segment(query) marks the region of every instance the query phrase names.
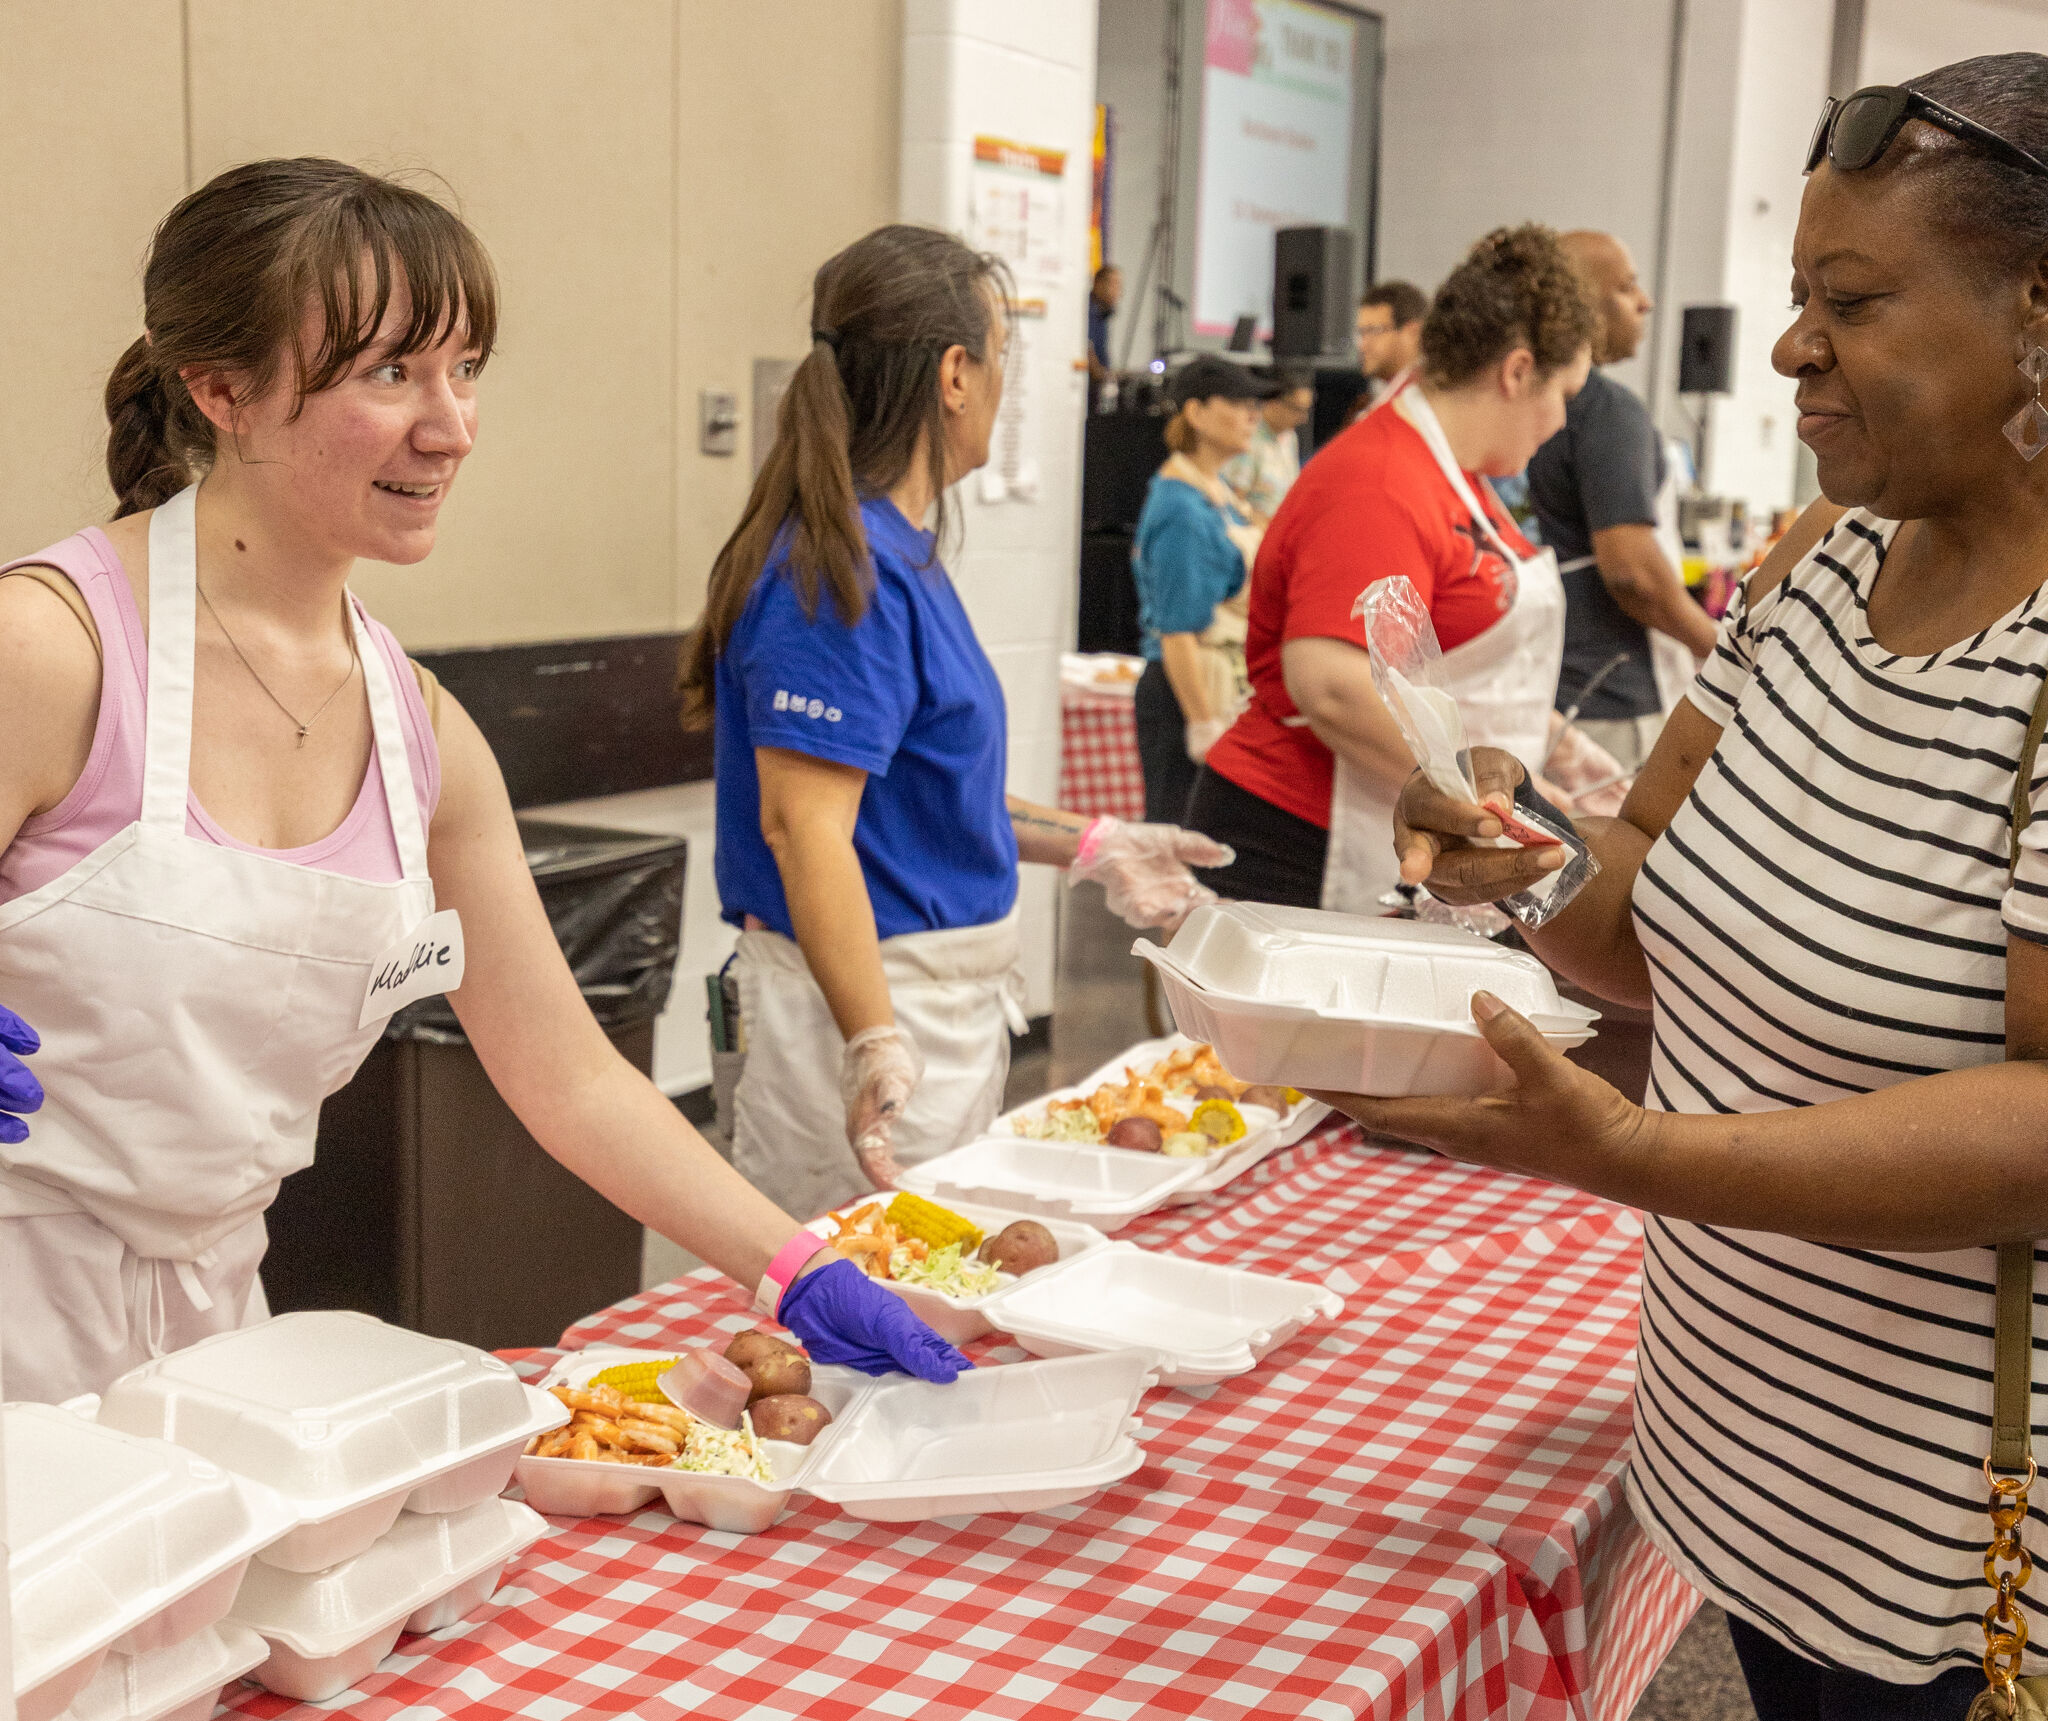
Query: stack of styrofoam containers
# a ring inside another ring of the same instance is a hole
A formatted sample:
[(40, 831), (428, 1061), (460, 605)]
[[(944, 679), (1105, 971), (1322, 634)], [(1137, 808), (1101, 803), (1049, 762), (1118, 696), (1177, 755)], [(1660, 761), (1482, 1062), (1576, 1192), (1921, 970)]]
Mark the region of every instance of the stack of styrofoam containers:
[(440, 1629), (489, 1598), (506, 1563), (545, 1533), (545, 1523), (527, 1507), (500, 1499), (528, 1438), (566, 1423), (568, 1412), (552, 1395), (522, 1383), (502, 1361), (467, 1345), (421, 1335), (348, 1312), (306, 1312), (220, 1335), (145, 1365), (109, 1386), (97, 1414), (103, 1427), (166, 1439), (274, 1492), (290, 1511), (284, 1532), (261, 1549), (232, 1602), (232, 1619), (262, 1637), (267, 1653), (251, 1676), (282, 1696), (320, 1702), (348, 1689), (388, 1654), (404, 1631)]
[(21, 1404), (2, 1407), (11, 1546), (8, 1568), (17, 1713), (21, 1721), (158, 1721), (209, 1716), (220, 1689), (264, 1659), (263, 1640), (224, 1620), (255, 1553), (291, 1528), (295, 1514), (278, 1496), (174, 1445), (103, 1428), (54, 1406)]

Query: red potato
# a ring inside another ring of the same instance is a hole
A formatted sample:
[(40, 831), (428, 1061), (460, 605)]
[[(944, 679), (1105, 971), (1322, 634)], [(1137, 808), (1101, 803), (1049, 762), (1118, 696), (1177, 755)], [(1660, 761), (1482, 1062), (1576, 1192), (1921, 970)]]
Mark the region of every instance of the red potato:
[(787, 1393), (764, 1397), (753, 1406), (750, 1412), (755, 1433), (759, 1438), (809, 1446), (832, 1420), (831, 1412), (822, 1404), (806, 1395)]
[(1143, 1117), (1127, 1117), (1121, 1119), (1110, 1128), (1105, 1139), (1109, 1145), (1139, 1151), (1160, 1152), (1164, 1137), (1161, 1126), (1152, 1119)]
[(980, 1251), (981, 1258), (1001, 1271), (1020, 1276), (1059, 1260), (1058, 1244), (1046, 1227), (1034, 1220), (1018, 1220), (984, 1243)]
[(749, 1407), (768, 1397), (780, 1395), (807, 1395), (811, 1386), (810, 1365), (801, 1351), (769, 1334), (757, 1331), (739, 1335), (726, 1348), (725, 1356), (747, 1376), (750, 1384)]
[(1278, 1085), (1268, 1084), (1259, 1084), (1246, 1089), (1239, 1098), (1238, 1104), (1259, 1106), (1283, 1114), (1291, 1109), (1286, 1090)]

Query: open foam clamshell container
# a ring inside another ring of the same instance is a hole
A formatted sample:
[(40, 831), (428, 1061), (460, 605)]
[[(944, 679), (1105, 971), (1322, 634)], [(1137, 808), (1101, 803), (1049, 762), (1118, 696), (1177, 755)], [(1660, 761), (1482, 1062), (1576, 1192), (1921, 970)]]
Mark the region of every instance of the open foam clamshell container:
[(16, 1704), (20, 1721), (53, 1721), (120, 1655), (148, 1656), (204, 1633), (226, 1614), (253, 1554), (292, 1528), (296, 1515), (274, 1494), (172, 1445), (103, 1428), (50, 1405), (18, 1404), (0, 1407), (12, 1547), (8, 1564)]
[[(894, 1280), (876, 1281), (903, 1299), (941, 1338), (959, 1347), (998, 1330), (983, 1312), (1002, 1290), (1021, 1281), (1013, 1275), (1000, 1274), (997, 1289), (974, 1297), (953, 1297), (928, 1286), (901, 1283)], [(1108, 1246), (1108, 1239), (1100, 1230), (1074, 1220), (1040, 1219), (1060, 1251), (1059, 1261), (1025, 1277), (1036, 1280), (1085, 1253)], [(978, 1204), (946, 1201), (946, 1209), (970, 1221), (992, 1237), (1017, 1220), (1036, 1216)], [(810, 1223), (808, 1229), (825, 1237), (833, 1234), (832, 1220), (877, 1202), (886, 1207), (891, 1195), (882, 1193), (865, 1202), (852, 1203)]]
[(438, 1514), (465, 1510), (504, 1491), (529, 1437), (563, 1425), (570, 1414), (551, 1395), (523, 1384), (505, 1362), (473, 1347), (408, 1331), (350, 1311), (306, 1311), (222, 1334), (134, 1369), (107, 1388), (97, 1413), (100, 1424), (173, 1441), (280, 1493), (297, 1514), (298, 1527), (259, 1554), (262, 1562), (295, 1572), (321, 1571), (362, 1552), (393, 1526), (401, 1510)]
[(508, 1563), (548, 1532), (539, 1514), (511, 1500), (491, 1498), (457, 1513), (406, 1513), (371, 1548), (325, 1571), (299, 1574), (259, 1563), (251, 1567), (234, 1602), (233, 1620), (264, 1638), (268, 1654), (249, 1676), (280, 1696), (311, 1702), (326, 1701), (363, 1679), (406, 1633), (443, 1629), (488, 1600)]
[(1207, 1168), (1205, 1160), (1172, 1158), (1120, 1148), (989, 1136), (902, 1170), (901, 1186), (950, 1206), (963, 1201), (1001, 1209), (1016, 1217), (1077, 1220), (1106, 1233), (1116, 1232), (1200, 1179)]
[[(1167, 1197), (1162, 1205), (1194, 1204), (1219, 1190), (1274, 1153), (1297, 1142), (1328, 1115), (1329, 1107), (1306, 1097), (1283, 1113), (1239, 1105), (1248, 1125), (1243, 1138), (1201, 1158), (1204, 1174)], [(1175, 1034), (1140, 1042), (1072, 1085), (1047, 1093), (996, 1118), (988, 1133), (998, 1138), (1027, 1134), (1021, 1126), (1031, 1118), (1041, 1118), (1050, 1102), (1084, 1099), (1104, 1084), (1122, 1084), (1128, 1071), (1143, 1072), (1171, 1054), (1197, 1043), (1185, 1035)], [(1187, 1108), (1181, 1096), (1169, 1096), (1168, 1103)]]
[(1195, 909), (1164, 949), (1140, 938), (1132, 949), (1156, 969), (1178, 1028), (1210, 1043), (1238, 1079), (1391, 1097), (1410, 1095), (1473, 1096), (1501, 1087), (1510, 1078), (1470, 1017), (1473, 993), (1488, 990), (1528, 1018), (1561, 1051), (1593, 1038), (1597, 1013), (1561, 997), (1549, 971), (1533, 957), (1452, 926), (1231, 901)]
[(1202, 1386), (1245, 1374), (1317, 1317), (1333, 1321), (1342, 1311), (1342, 1301), (1326, 1287), (1143, 1250), (1129, 1243), (1114, 1243), (1055, 1274), (1032, 1275), (993, 1297), (987, 1317), (1033, 1355), (1052, 1358), (1140, 1346), (1156, 1355), (1159, 1384), (1167, 1386)]
[(67, 1713), (68, 1721), (205, 1721), (213, 1714), (223, 1687), (247, 1674), (267, 1658), (268, 1646), (259, 1635), (228, 1620), (180, 1642), (140, 1656), (109, 1655), (96, 1677), (72, 1703)]
[[(677, 1517), (742, 1534), (765, 1530), (796, 1490), (831, 1501), (856, 1518), (894, 1522), (983, 1513), (1022, 1513), (1082, 1499), (1134, 1471), (1144, 1460), (1134, 1424), (1135, 1405), (1154, 1380), (1158, 1360), (1149, 1351), (1129, 1351), (971, 1370), (947, 1385), (892, 1375), (874, 1379), (839, 1366), (812, 1365), (813, 1394), (835, 1417), (808, 1449), (767, 1441), (777, 1484), (564, 1459), (522, 1458), (519, 1479), (531, 1505), (554, 1516), (637, 1511), (663, 1495)], [(548, 1378), (580, 1385), (603, 1368), (676, 1353), (606, 1349), (577, 1353)], [(715, 1501), (723, 1521), (710, 1523), (707, 1502)]]

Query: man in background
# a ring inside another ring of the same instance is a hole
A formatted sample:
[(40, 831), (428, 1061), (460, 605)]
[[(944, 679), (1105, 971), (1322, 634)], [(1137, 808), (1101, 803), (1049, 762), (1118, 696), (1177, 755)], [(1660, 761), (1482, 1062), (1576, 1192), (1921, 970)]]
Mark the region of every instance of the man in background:
[(1360, 300), (1356, 318), (1356, 337), (1360, 366), (1369, 383), (1360, 411), (1382, 397), (1414, 364), (1419, 354), (1422, 324), (1429, 305), (1425, 293), (1407, 281), (1382, 282), (1368, 289)]
[(1250, 448), (1224, 464), (1220, 475), (1241, 500), (1254, 526), (1265, 527), (1300, 472), (1298, 431), (1315, 410), (1314, 370), (1306, 365), (1283, 364), (1273, 367), (1268, 379), (1273, 392), (1263, 403)]
[[(1579, 706), (1579, 727), (1629, 771), (1641, 767), (1696, 661), (1712, 651), (1717, 629), (1702, 607), (1687, 594), (1678, 565), (1675, 496), (1668, 489), (1663, 445), (1644, 403), (1602, 369), (1636, 355), (1653, 305), (1626, 246), (1610, 234), (1576, 230), (1561, 238), (1598, 311), (1593, 355), (1596, 367), (1567, 407), (1565, 427), (1539, 449), (1527, 468), (1529, 493), (1545, 543), (1556, 551), (1566, 591), (1566, 638), (1556, 705), (1563, 711)], [(1661, 695), (1655, 657), (1660, 648), (1668, 665)], [(1654, 633), (1684, 650), (1653, 646)], [(1624, 660), (1588, 686), (1618, 656)]]
[(1101, 388), (1113, 375), (1109, 349), (1109, 322), (1119, 306), (1123, 282), (1121, 269), (1112, 263), (1097, 269), (1092, 279), (1088, 302), (1089, 392), (1091, 409)]

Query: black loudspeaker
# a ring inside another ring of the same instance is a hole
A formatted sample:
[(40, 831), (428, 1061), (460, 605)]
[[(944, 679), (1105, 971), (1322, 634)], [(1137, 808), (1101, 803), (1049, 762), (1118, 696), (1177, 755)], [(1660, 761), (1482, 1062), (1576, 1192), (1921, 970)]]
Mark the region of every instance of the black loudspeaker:
[(1353, 341), (1355, 285), (1352, 233), (1346, 228), (1302, 227), (1275, 231), (1273, 351), (1274, 358), (1310, 358), (1345, 352)]
[(1683, 311), (1678, 388), (1679, 394), (1727, 394), (1732, 392), (1737, 308), (1731, 305), (1687, 305)]

